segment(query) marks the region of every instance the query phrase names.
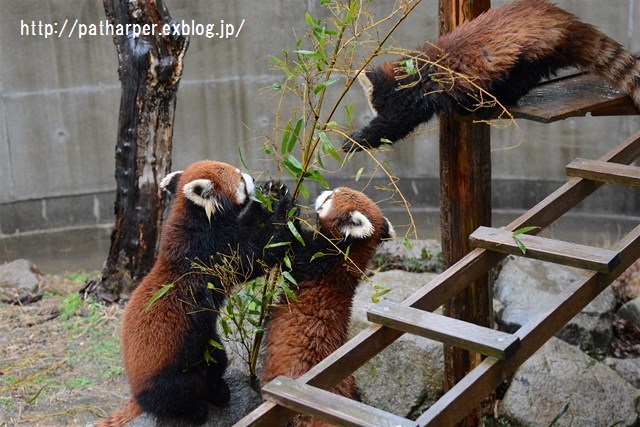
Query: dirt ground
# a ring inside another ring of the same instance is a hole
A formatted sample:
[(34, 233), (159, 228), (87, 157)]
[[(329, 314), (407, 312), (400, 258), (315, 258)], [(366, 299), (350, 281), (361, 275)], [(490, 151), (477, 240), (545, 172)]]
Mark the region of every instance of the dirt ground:
[(83, 300), (78, 293), (89, 276), (82, 273), (64, 276), (49, 276), (40, 290), (44, 296), (38, 301), (24, 306), (0, 304), (0, 426), (22, 425), (46, 426), (91, 425), (128, 399), (128, 388), (124, 377), (120, 353), (119, 326), (122, 310), (118, 305), (106, 306)]
[[(22, 306), (0, 303), (0, 426), (26, 425), (31, 426), (84, 426), (93, 424), (128, 400), (129, 390), (124, 376), (120, 352), (119, 327), (123, 309), (117, 305), (108, 306), (82, 299), (78, 291), (83, 288), (87, 280), (98, 275), (81, 273), (62, 276), (48, 276), (40, 291), (42, 299)], [(619, 357), (636, 357), (640, 342), (640, 331), (631, 331), (618, 321), (614, 321), (614, 338), (608, 355)], [(640, 261), (626, 272), (613, 287), (620, 304), (640, 294)]]

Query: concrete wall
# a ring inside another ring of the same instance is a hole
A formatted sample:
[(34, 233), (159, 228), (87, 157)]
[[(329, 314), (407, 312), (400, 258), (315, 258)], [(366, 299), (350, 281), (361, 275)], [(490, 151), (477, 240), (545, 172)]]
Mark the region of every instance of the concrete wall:
[[(98, 24), (105, 19), (101, 1), (79, 1), (3, 0), (0, 21), (0, 190), (0, 251), (3, 260), (19, 255), (20, 237), (46, 230), (80, 230), (107, 227), (113, 222), (114, 178), (114, 152), (120, 92), (115, 48), (110, 36), (67, 37), (69, 28), (76, 19), (82, 24)], [(173, 169), (180, 169), (196, 159), (209, 158), (240, 165), (237, 146), (242, 145), (250, 168), (276, 177), (275, 166), (261, 150), (265, 135), (272, 135), (277, 99), (266, 90), (281, 77), (269, 67), (269, 55), (279, 55), (282, 49), (294, 50), (296, 36), (305, 31), (304, 14), (308, 9), (314, 17), (322, 17), (318, 0), (218, 1), (165, 0), (174, 19), (219, 24), (221, 20), (236, 25), (245, 20), (241, 34), (233, 39), (209, 39), (203, 36), (192, 36), (179, 92), (174, 135)], [(526, 209), (565, 181), (564, 166), (576, 157), (597, 158), (639, 128), (639, 118), (577, 118), (550, 125), (519, 121), (517, 128), (492, 129), (494, 196), (495, 211), (517, 211)], [(416, 211), (437, 211), (438, 185), (438, 155), (436, 122), (430, 122), (419, 137), (396, 144), (393, 151), (378, 157), (388, 161)], [(556, 0), (556, 3), (596, 25), (634, 51), (640, 51), (640, 6), (633, 0), (618, 0), (614, 3), (595, 0)], [(437, 34), (437, 0), (425, 0), (398, 30), (394, 42), (410, 48)], [(578, 210), (598, 215), (637, 216), (640, 211), (639, 194), (625, 191), (624, 195), (606, 193)], [(357, 188), (364, 184), (353, 182), (353, 174), (364, 165), (370, 172), (373, 162), (365, 155), (359, 155), (344, 169), (329, 177), (332, 185), (346, 184)], [(59, 32), (67, 19), (67, 28), (62, 37), (25, 35), (25, 24), (55, 24)], [(356, 103), (356, 125), (365, 124), (370, 114), (358, 87), (347, 98)], [(379, 17), (387, 13), (394, 2), (375, 2), (373, 9)], [(429, 221), (420, 234), (430, 236), (436, 226)], [(101, 252), (108, 242), (99, 238)], [(507, 2), (494, 0), (494, 7)]]

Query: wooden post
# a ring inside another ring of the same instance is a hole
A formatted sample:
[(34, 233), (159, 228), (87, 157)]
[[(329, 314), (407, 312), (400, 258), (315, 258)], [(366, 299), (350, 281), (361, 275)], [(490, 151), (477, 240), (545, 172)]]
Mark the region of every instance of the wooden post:
[[(458, 120), (456, 116), (440, 115), (440, 176), (441, 236), (445, 266), (450, 266), (468, 253), (470, 249), (468, 237), (478, 226), (491, 224), (491, 199), (490, 130), (487, 124), (475, 124)], [(471, 284), (461, 293), (445, 304), (444, 311), (445, 315), (483, 326), (490, 326), (492, 322), (492, 297), (488, 274), (481, 279)], [(439, 32), (443, 35), (461, 24), (472, 19), (490, 7), (490, 0), (439, 0)], [(454, 385), (481, 361), (481, 355), (447, 346), (445, 350), (445, 390), (450, 389)], [(477, 408), (458, 425), (471, 427), (479, 425), (483, 410)]]

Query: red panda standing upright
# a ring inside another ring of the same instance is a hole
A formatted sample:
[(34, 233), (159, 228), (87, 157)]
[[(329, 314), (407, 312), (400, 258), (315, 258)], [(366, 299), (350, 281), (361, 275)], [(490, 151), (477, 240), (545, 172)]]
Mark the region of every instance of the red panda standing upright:
[[(262, 386), (279, 375), (298, 378), (346, 342), (353, 296), (363, 274), (381, 240), (396, 236), (393, 228), (376, 204), (363, 193), (343, 187), (331, 191), (325, 191), (316, 199), (315, 208), (318, 215), (318, 230), (301, 229), (305, 244), (302, 248), (294, 241), (292, 274), (298, 283), (295, 293), (296, 299), (288, 304), (272, 307), (265, 340), (265, 358), (261, 373)], [(351, 375), (334, 387), (333, 392), (353, 399), (356, 395), (355, 378)], [(325, 426), (329, 424), (308, 416), (296, 416), (293, 426)], [(318, 252), (324, 254), (317, 259)]]
[(441, 37), (434, 43), (426, 43), (413, 57), (409, 56), (402, 61), (390, 62), (362, 73), (358, 76), (375, 116), (366, 127), (351, 134), (344, 144), (342, 149), (351, 150), (380, 146), (383, 139), (395, 142), (404, 138), (421, 123), (426, 122), (435, 114), (442, 112), (467, 114), (472, 111), (481, 115), (492, 112), (481, 109), (478, 100), (483, 98), (480, 89), (493, 96), (503, 105), (513, 104), (539, 82), (564, 67), (574, 66), (582, 70), (592, 72), (630, 96), (640, 108), (640, 59), (635, 57), (620, 44), (591, 25), (579, 21), (577, 17), (544, 0), (518, 0), (512, 3), (490, 10)]
[[(232, 166), (221, 162), (201, 161), (193, 164), (182, 172), (173, 172), (162, 180), (161, 188), (175, 194), (175, 199), (162, 229), (158, 256), (151, 270), (138, 286), (126, 306), (122, 323), (122, 351), (126, 374), (132, 394), (131, 400), (99, 425), (104, 426), (121, 426), (145, 411), (161, 418), (173, 418), (201, 424), (206, 421), (209, 403), (222, 406), (229, 401), (229, 389), (222, 377), (227, 363), (226, 351), (209, 346), (210, 340), (219, 341), (216, 331), (216, 320), (227, 289), (236, 281), (241, 282), (262, 274), (262, 264), (275, 265), (283, 255), (264, 248), (269, 240), (278, 241), (291, 235), (285, 224), (287, 212), (292, 203), (287, 188), (269, 185), (264, 189), (278, 198), (273, 204), (274, 210), (271, 214), (258, 202), (252, 199), (254, 192), (253, 179)], [(193, 262), (209, 265), (222, 265), (233, 270), (225, 276), (194, 270)], [(167, 284), (172, 287), (153, 303), (152, 298)], [(207, 351), (213, 360), (204, 360)], [(227, 265), (224, 258), (235, 260)]]

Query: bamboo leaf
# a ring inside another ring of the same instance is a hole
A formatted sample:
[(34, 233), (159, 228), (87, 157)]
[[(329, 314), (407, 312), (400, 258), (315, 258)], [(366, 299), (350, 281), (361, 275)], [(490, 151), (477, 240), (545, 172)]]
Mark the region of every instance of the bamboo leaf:
[(320, 172), (321, 171), (315, 170), (310, 170), (306, 172), (305, 171), (304, 177), (310, 180), (317, 182), (326, 189), (330, 188), (328, 182)]
[(373, 290), (377, 291), (372, 295), (371, 299), (373, 303), (378, 303), (381, 297), (385, 295), (391, 291), (391, 288), (388, 287), (383, 285), (375, 285)]
[(306, 245), (303, 238), (292, 221), (287, 221), (287, 225), (289, 229), (296, 239), (304, 246), (306, 246)]
[(151, 297), (149, 301), (146, 305), (143, 312), (147, 313), (154, 303), (163, 296), (172, 288), (174, 287), (174, 284), (167, 284), (163, 286)]
[(283, 271), (282, 274), (285, 279), (292, 283), (296, 285), (298, 285), (298, 284), (297, 280), (293, 277), (289, 271)]

